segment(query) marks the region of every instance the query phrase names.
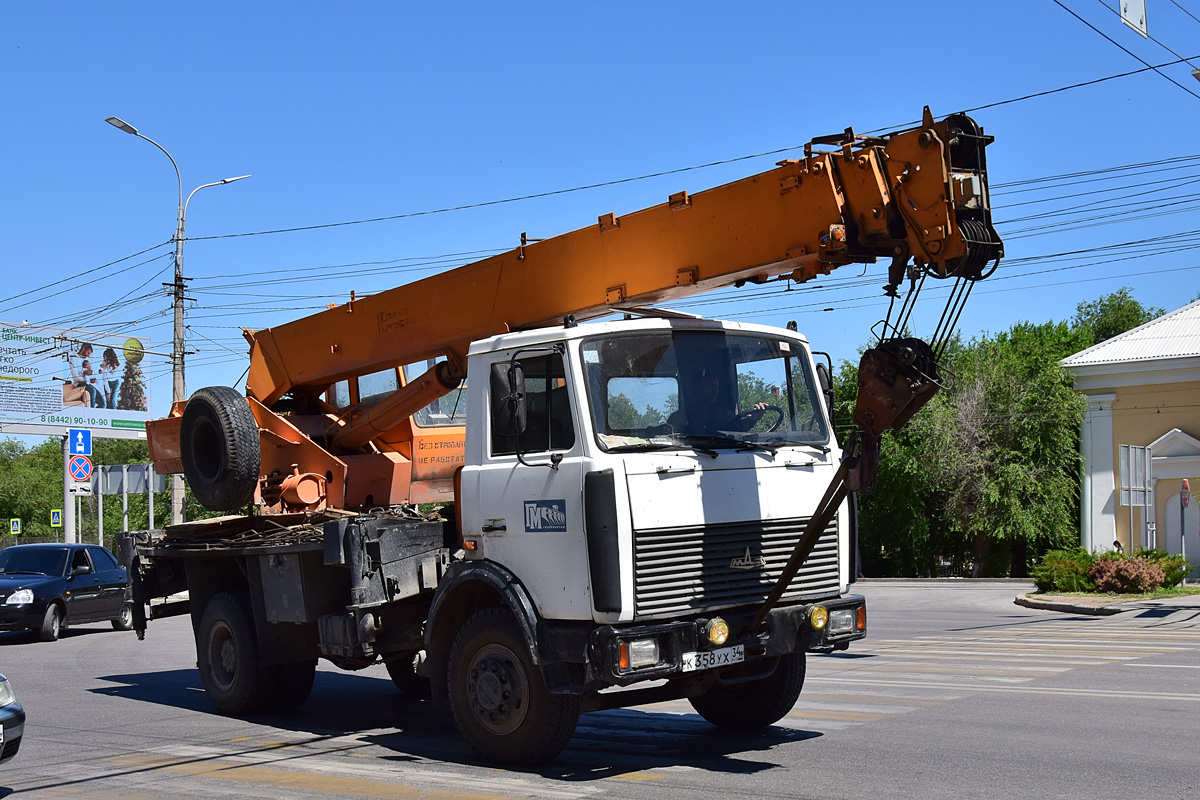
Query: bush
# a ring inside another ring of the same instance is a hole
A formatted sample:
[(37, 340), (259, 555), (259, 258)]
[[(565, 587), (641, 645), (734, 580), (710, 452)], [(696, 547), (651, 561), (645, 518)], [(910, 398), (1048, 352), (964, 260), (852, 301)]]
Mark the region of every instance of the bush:
[(1165, 550), (1155, 548), (1136, 551), (1134, 555), (1144, 559), (1160, 568), (1164, 574), (1162, 588), (1170, 588), (1180, 585), (1190, 571), (1188, 560), (1183, 555), (1173, 554), (1168, 554)]
[(1096, 560), (1089, 571), (1090, 575), (1100, 592), (1139, 593), (1154, 591), (1162, 586), (1164, 579), (1164, 570), (1157, 565), (1139, 556), (1111, 558), (1106, 555)]
[(1041, 560), (1031, 571), (1031, 577), (1039, 590), (1043, 592), (1057, 591), (1064, 592), (1088, 592), (1096, 590), (1096, 584), (1090, 575), (1090, 571), (1095, 562), (1095, 556), (1080, 548), (1071, 550), (1053, 550), (1046, 553)]

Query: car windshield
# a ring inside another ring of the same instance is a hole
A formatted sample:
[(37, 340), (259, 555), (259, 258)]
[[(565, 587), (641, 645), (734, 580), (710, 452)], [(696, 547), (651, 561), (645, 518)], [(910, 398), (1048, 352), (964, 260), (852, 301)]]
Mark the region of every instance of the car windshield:
[(662, 331), (622, 334), (585, 341), (582, 348), (590, 407), (599, 442), (605, 449), (622, 451), (701, 447), (706, 450), (771, 448), (800, 444), (822, 446), (829, 441), (829, 432), (805, 350), (800, 342), (780, 337), (728, 331)]
[(0, 550), (0, 574), (39, 574), (58, 577), (64, 574), (69, 551), (65, 548), (38, 548), (17, 546)]

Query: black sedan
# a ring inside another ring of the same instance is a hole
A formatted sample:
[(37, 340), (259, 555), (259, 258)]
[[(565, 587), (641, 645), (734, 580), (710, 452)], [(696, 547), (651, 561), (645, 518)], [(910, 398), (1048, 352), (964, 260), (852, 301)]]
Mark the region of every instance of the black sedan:
[(0, 551), (0, 630), (27, 630), (36, 632), (42, 641), (57, 641), (63, 627), (69, 624), (110, 621), (116, 630), (129, 630), (133, 626), (126, 571), (106, 548), (85, 544), (29, 544), (12, 546)]
[(17, 702), (11, 687), (4, 675), (0, 673), (0, 765), (15, 757), (20, 746), (26, 715), (21, 705)]

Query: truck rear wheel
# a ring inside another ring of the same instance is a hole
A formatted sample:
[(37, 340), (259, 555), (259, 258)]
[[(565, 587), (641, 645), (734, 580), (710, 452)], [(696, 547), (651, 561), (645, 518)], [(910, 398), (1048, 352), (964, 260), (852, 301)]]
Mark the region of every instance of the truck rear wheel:
[(181, 458), (185, 475), (198, 501), (211, 511), (227, 511), (239, 509), (253, 500), (259, 472), (261, 453), (257, 423), (244, 398), (231, 387), (217, 386), (198, 389), (188, 401), (182, 417), (180, 432)]
[(275, 674), (273, 699), (269, 709), (278, 712), (290, 712), (302, 705), (310, 695), (314, 680), (317, 661), (315, 659), (282, 664), (272, 668)]
[(765, 727), (783, 718), (794, 706), (802, 690), (806, 672), (806, 658), (803, 652), (781, 656), (775, 671), (767, 677), (749, 681), (715, 686), (704, 694), (690, 699), (692, 707), (710, 723), (722, 728), (742, 730)]
[(506, 608), (495, 607), (482, 610), (470, 618), (457, 635), (450, 654), (448, 692), (455, 721), (464, 738), (483, 757), (495, 763), (517, 766), (531, 766), (548, 761), (564, 749), (575, 731), (580, 711), (580, 697), (550, 693), (537, 666), (533, 662), (524, 637), (512, 613)]
[(200, 676), (207, 695), (217, 712), (228, 715), (245, 715), (261, 712), (274, 703), (276, 695), (273, 670), (261, 666), (257, 651), (255, 631), (249, 597), (240, 593), (225, 592), (214, 596), (205, 607), (197, 637), (197, 657)]

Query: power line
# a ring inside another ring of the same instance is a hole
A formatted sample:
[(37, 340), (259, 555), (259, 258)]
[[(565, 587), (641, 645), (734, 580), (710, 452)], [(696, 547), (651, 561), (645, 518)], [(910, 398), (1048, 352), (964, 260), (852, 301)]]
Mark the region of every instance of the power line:
[(1147, 67), (1151, 67), (1155, 72), (1195, 98), (1200, 100), (1200, 95), (1164, 73), (1158, 67), (1153, 67), (1146, 61), (1101, 31), (1069, 8), (1060, 0), (1051, 0), (1057, 5), (1098, 34)]

